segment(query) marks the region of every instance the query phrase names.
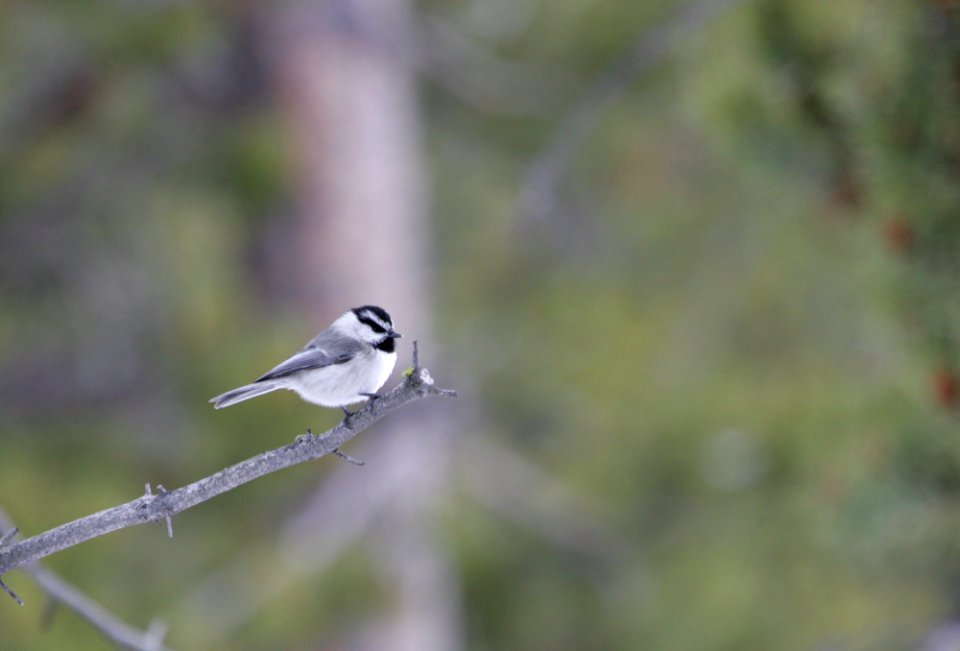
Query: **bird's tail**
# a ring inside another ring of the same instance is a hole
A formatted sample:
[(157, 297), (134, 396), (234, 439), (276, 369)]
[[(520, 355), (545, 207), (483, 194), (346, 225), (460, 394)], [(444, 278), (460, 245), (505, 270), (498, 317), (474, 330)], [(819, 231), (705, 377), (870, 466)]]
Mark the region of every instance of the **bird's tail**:
[(234, 389), (211, 399), (210, 401), (217, 410), (273, 391), (282, 387), (280, 384), (268, 382), (258, 382), (240, 387)]

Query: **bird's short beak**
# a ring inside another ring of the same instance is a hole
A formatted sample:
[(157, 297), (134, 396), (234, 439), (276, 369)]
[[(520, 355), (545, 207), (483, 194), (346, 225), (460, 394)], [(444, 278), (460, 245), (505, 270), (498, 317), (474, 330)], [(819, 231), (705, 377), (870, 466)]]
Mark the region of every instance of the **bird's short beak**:
[(401, 334), (393, 331), (390, 331), (386, 336), (391, 339), (401, 338), (402, 336)]

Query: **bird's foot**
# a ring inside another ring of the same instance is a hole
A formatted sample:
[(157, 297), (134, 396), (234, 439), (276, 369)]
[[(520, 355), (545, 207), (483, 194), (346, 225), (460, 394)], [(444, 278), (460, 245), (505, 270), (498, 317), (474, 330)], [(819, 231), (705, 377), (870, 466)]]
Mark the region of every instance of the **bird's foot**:
[(375, 393), (361, 392), (359, 395), (363, 396), (368, 398), (368, 402), (365, 408), (368, 408), (374, 404), (374, 402), (382, 397), (381, 394)]
[(344, 418), (342, 424), (348, 429), (353, 429), (351, 423), (351, 419), (355, 414), (357, 412), (352, 412), (348, 410), (345, 406), (341, 406), (341, 408), (344, 413)]

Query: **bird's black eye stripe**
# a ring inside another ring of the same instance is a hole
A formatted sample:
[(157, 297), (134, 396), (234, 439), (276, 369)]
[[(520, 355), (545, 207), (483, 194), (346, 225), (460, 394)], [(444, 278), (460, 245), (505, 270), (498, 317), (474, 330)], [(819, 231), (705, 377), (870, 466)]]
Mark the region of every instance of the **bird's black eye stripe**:
[(388, 331), (381, 325), (374, 320), (365, 315), (358, 316), (358, 320), (362, 323), (370, 327), (375, 333), (380, 334), (384, 334)]

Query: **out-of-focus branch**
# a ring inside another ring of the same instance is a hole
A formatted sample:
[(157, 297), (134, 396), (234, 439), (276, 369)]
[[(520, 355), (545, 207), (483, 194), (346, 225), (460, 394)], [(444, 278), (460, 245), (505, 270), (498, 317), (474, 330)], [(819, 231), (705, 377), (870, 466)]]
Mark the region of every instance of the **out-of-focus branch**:
[[(72, 610), (86, 620), (104, 636), (121, 647), (137, 651), (172, 651), (162, 642), (167, 628), (158, 622), (153, 624), (145, 631), (133, 627), (118, 618), (92, 599), (48, 569), (35, 563), (23, 567), (24, 571), (31, 575), (53, 604), (61, 604)], [(0, 509), (0, 531), (7, 532), (16, 531), (5, 512)]]
[(568, 73), (547, 65), (505, 60), (487, 48), (470, 40), (458, 27), (444, 18), (428, 15), (419, 21), (419, 25), (401, 40), (397, 48), (401, 55), (423, 77), (437, 84), (462, 102), (481, 111), (506, 115), (521, 115), (538, 114), (561, 105), (572, 82)]
[(464, 437), (458, 441), (459, 451), (457, 476), (465, 494), (498, 514), (539, 535), (558, 548), (567, 549), (605, 562), (614, 562), (626, 554), (626, 545), (603, 516), (603, 506), (564, 485), (558, 480), (512, 451), (486, 439)]
[(651, 30), (645, 30), (620, 60), (592, 83), (562, 116), (552, 138), (528, 167), (521, 190), (520, 205), (520, 221), (525, 222), (544, 219), (554, 210), (563, 178), (576, 154), (581, 150), (605, 111), (630, 85), (664, 59), (684, 40), (716, 18), (725, 10), (740, 4), (743, 0), (695, 0), (680, 9), (673, 17)]
[(110, 640), (122, 647), (138, 651), (171, 651), (163, 642), (167, 626), (158, 620), (151, 624), (146, 631), (141, 631), (125, 623), (73, 586), (62, 579), (53, 572), (39, 565), (35, 564), (26, 569), (51, 600), (66, 606), (86, 620)]
[(256, 456), (181, 488), (159, 494), (148, 494), (125, 504), (68, 523), (0, 550), (0, 576), (54, 553), (107, 533), (143, 523), (160, 521), (269, 473), (330, 454), (372, 424), (403, 405), (427, 396), (454, 396), (456, 392), (437, 388), (426, 369), (416, 367), (400, 385), (351, 417), (349, 429), (342, 423), (321, 435), (308, 434), (298, 437), (294, 443)]

